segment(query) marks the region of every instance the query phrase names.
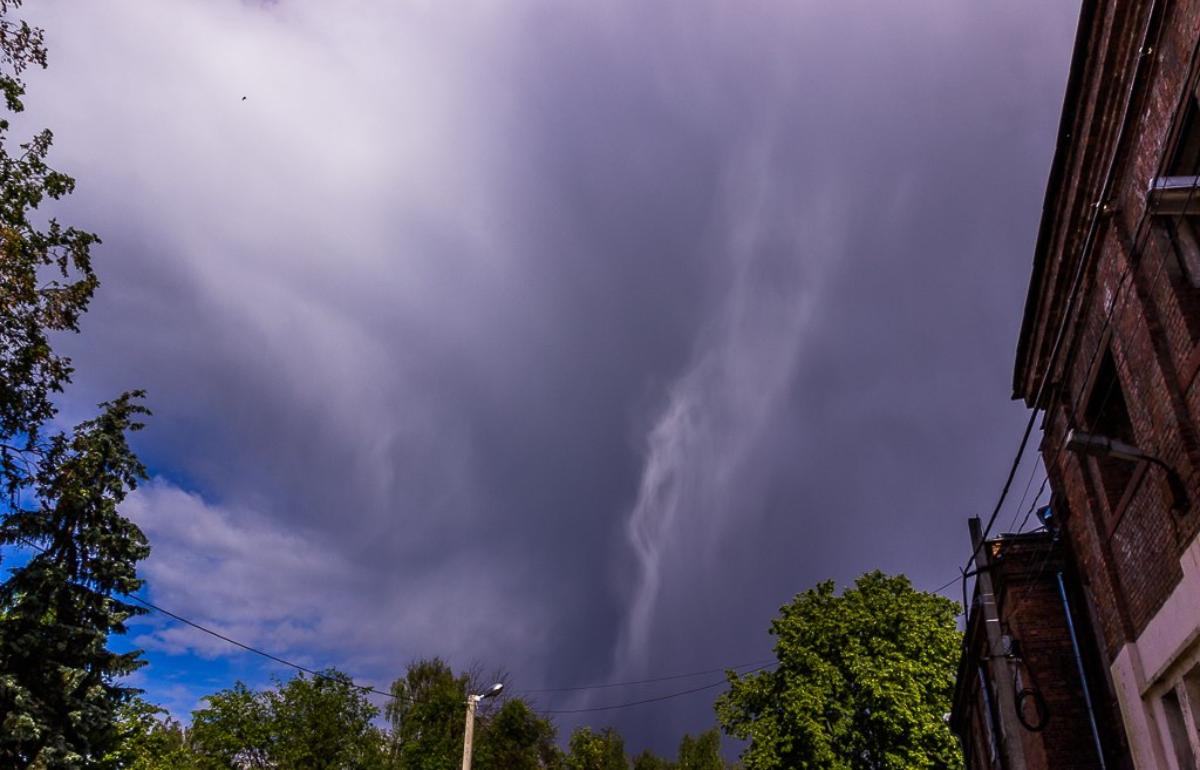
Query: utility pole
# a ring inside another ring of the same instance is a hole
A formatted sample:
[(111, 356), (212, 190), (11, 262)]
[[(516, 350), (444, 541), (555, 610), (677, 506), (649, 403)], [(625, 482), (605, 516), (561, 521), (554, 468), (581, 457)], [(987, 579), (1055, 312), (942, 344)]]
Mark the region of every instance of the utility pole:
[(464, 743), (462, 765), (462, 770), (471, 770), (473, 741), (473, 729), (477, 705), (482, 696), (479, 695), (469, 694), (467, 700), (466, 718), (464, 736)]
[(1004, 646), (1001, 624), (990, 570), (992, 565), (991, 556), (982, 535), (981, 520), (973, 516), (969, 521), (969, 528), (975, 556), (977, 586), (987, 639), (988, 659), (995, 689), (1004, 766), (1007, 770), (1026, 770), (1026, 766), (1017, 717), (1014, 677), (1010, 661)]
[(466, 705), (466, 718), (464, 734), (464, 744), (462, 770), (470, 770), (472, 761), (473, 730), (476, 711), (479, 702), (484, 699), (494, 697), (499, 694), (504, 687), (503, 683), (497, 683), (484, 694), (472, 694), (468, 693)]

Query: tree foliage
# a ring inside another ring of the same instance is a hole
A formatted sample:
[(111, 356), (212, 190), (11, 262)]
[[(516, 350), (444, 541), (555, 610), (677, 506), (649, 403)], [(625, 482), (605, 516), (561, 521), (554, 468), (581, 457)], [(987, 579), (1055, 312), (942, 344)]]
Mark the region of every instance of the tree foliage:
[(655, 754), (647, 749), (633, 759), (632, 766), (632, 770), (676, 770), (676, 764)]
[[(140, 428), (140, 392), (128, 393), (102, 406), (100, 415), (65, 433), (46, 430), (57, 413), (53, 398), (71, 381), (71, 361), (53, 351), (51, 339), (54, 333), (75, 331), (97, 285), (89, 250), (99, 239), (37, 212), (42, 204), (71, 193), (75, 181), (47, 165), (52, 136), (47, 129), (12, 149), (9, 120), (0, 118), (0, 473), (7, 502), (0, 525), (0, 544), (30, 549), (32, 556), (0, 585), (0, 767), (70, 768), (101, 763), (119, 744), (118, 713), (135, 692), (118, 681), (141, 664), (136, 653), (115, 654), (107, 648), (108, 635), (123, 633), (125, 621), (141, 610), (115, 597), (137, 590), (136, 563), (149, 553), (143, 533), (116, 512), (119, 503), (145, 473), (127, 442), (127, 433)], [(10, 16), (21, 0), (0, 0), (0, 91), (10, 114), (24, 110), (22, 73), (31, 66), (45, 67), (47, 58), (42, 31)]]
[(307, 677), (302, 674), (265, 691), (253, 691), (241, 683), (206, 698), (208, 705), (194, 713), (192, 727), (187, 737), (197, 767), (205, 770), (232, 767), (314, 770), (369, 769), (386, 767), (386, 750), (382, 733), (372, 724), (379, 711), (344, 674), (331, 669), (316, 677)]
[(15, 767), (74, 767), (105, 755), (120, 741), (115, 719), (118, 708), (136, 692), (118, 681), (141, 665), (140, 652), (114, 653), (107, 648), (109, 634), (125, 633), (125, 621), (141, 610), (113, 596), (135, 592), (141, 584), (134, 565), (148, 553), (147, 543), (138, 528), (119, 515), (116, 508), (143, 471), (126, 442), (126, 432), (139, 427), (134, 418), (143, 411), (127, 395), (105, 406), (101, 416), (78, 426), (71, 435), (56, 435), (48, 442), (33, 479), (34, 506), (11, 508), (0, 527), (0, 542), (31, 545), (38, 550), (0, 586), (0, 757)]
[[(301, 676), (259, 692), (240, 682), (205, 698), (206, 706), (192, 713), (191, 726), (184, 727), (138, 697), (123, 705), (119, 721), (123, 744), (107, 758), (109, 766), (131, 770), (325, 770), (410, 770), (414, 768), (458, 768), (461, 762), (466, 693), (485, 690), (477, 674), (458, 674), (437, 658), (414, 662), (392, 686), (394, 697), (386, 710), (389, 728), (374, 725), (379, 712), (345, 674), (330, 670), (317, 677)], [(597, 731), (582, 726), (571, 735), (566, 754), (556, 745), (556, 726), (522, 699), (510, 697), (491, 709), (481, 709), (476, 723), (473, 766), (481, 770), (630, 770), (622, 736), (612, 727)], [(677, 764), (644, 751), (632, 763), (633, 770), (724, 770), (719, 734), (715, 728), (695, 737), (683, 736)]]
[[(391, 754), (396, 770), (450, 770), (461, 766), (467, 693), (486, 690), (485, 681), (477, 674), (455, 674), (443, 660), (433, 659), (415, 661), (391, 687), (392, 700), (385, 709), (390, 728)], [(476, 716), (473, 763), (480, 770), (535, 770), (561, 767), (561, 753), (555, 744), (556, 730), (550, 721), (540, 716), (523, 700), (506, 699), (498, 703), (489, 699), (482, 702)]]
[[(343, 674), (330, 670), (317, 677), (298, 676), (260, 692), (240, 683), (205, 698), (206, 706), (192, 713), (191, 728), (184, 729), (138, 698), (122, 709), (123, 745), (109, 756), (113, 766), (141, 770), (157, 769), (202, 770), (237, 768), (244, 770), (408, 770), (412, 768), (458, 768), (461, 761), (466, 692), (479, 690), (468, 675), (457, 676), (441, 660), (416, 661), (393, 686), (393, 693), (404, 693), (387, 710), (392, 730), (378, 728), (374, 722), (380, 711), (370, 703), (364, 691)], [(555, 727), (523, 701), (512, 698), (494, 710), (484, 710), (477, 723), (474, 759), (479, 770), (563, 770), (562, 754), (555, 744)]]
[(364, 692), (353, 684), (347, 676), (334, 670), (321, 677), (297, 676), (281, 687), (266, 693), (276, 740), (272, 757), (282, 766), (320, 770), (336, 770), (349, 767), (373, 767), (381, 758), (381, 735), (372, 722), (380, 710), (368, 701)]
[(238, 681), (234, 686), (206, 697), (207, 707), (193, 711), (189, 742), (197, 758), (198, 765), (203, 768), (235, 767), (235, 761), (253, 766), (266, 767), (272, 743), (272, 715), (268, 709), (269, 703), (263, 694), (255, 691)]
[(562, 767), (563, 758), (555, 742), (556, 730), (549, 720), (540, 716), (523, 700), (513, 699), (505, 702), (482, 726), (474, 755), (474, 766), (482, 770), (551, 770)]
[(689, 733), (684, 735), (679, 746), (677, 770), (724, 770), (725, 764), (721, 756), (719, 732), (717, 728), (713, 728), (693, 738)]
[[(78, 322), (99, 283), (89, 258), (91, 246), (99, 241), (94, 234), (63, 226), (54, 217), (41, 227), (32, 215), (46, 199), (58, 199), (73, 191), (74, 179), (49, 167), (47, 159), (53, 136), (46, 129), (12, 151), (9, 120), (0, 118), (0, 440), (4, 445), (0, 458), (9, 494), (27, 481), (31, 464), (37, 456), (42, 426), (56, 414), (52, 395), (63, 390), (72, 375), (70, 361), (52, 350), (49, 337), (53, 332), (78, 331)], [(30, 66), (46, 66), (43, 31), (8, 17), (21, 0), (0, 0), (0, 88), (9, 112), (22, 112), (25, 89), (20, 74)]]
[(469, 682), (468, 675), (456, 676), (449, 666), (439, 658), (418, 661), (409, 666), (404, 677), (397, 679), (391, 686), (392, 701), (385, 708), (391, 731), (392, 755), (397, 759), (397, 767), (407, 770), (450, 770), (461, 765), (466, 700)]
[(728, 766), (721, 757), (720, 736), (719, 729), (715, 727), (694, 737), (686, 733), (680, 741), (677, 758), (675, 762), (662, 758), (647, 750), (633, 758), (632, 770), (725, 770)]
[(716, 706), (719, 721), (728, 733), (751, 742), (741, 757), (749, 770), (780, 768), (831, 768), (835, 770), (858, 770), (961, 767), (960, 752), (942, 716), (949, 711), (960, 637), (955, 624), (956, 605), (944, 597), (915, 590), (906, 578), (874, 572), (862, 576), (839, 597), (830, 580), (796, 597), (772, 624), (771, 633), (776, 636), (777, 669), (741, 677), (729, 671), (730, 691), (719, 697)]
[(151, 704), (138, 696), (123, 704), (118, 713), (118, 728), (121, 738), (120, 744), (104, 760), (101, 764), (126, 770), (200, 770), (195, 757), (188, 747), (186, 730), (182, 724), (166, 715), (164, 710)]
[(573, 732), (569, 740), (569, 747), (565, 766), (571, 770), (628, 770), (629, 765), (625, 754), (623, 738), (613, 728), (607, 728), (597, 733), (587, 727), (582, 727)]

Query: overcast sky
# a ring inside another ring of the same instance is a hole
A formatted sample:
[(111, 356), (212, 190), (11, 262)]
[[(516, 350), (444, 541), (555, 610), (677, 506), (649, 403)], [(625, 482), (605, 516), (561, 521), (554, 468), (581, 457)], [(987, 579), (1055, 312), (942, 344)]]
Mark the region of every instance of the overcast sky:
[[(56, 164), (80, 180), (60, 218), (103, 236), (95, 257), (103, 284), (79, 338), (64, 341), (79, 370), (64, 407), (72, 421), (124, 388), (145, 387), (155, 417), (136, 441), (153, 477), (125, 506), (155, 547), (144, 569), (151, 600), (246, 642), (314, 666), (336, 665), (380, 687), (420, 656), (509, 670), (516, 690), (691, 672), (770, 657), (769, 623), (781, 604), (823, 578), (846, 584), (868, 569), (904, 572), (927, 590), (949, 581), (967, 555), (966, 517), (990, 511), (1027, 414), (1009, 398), (1013, 356), (1079, 4), (1021, 0), (943, 2), (471, 1), (40, 0), (26, 9), (47, 31), (52, 67), (30, 77), (28, 125), (54, 128)], [(212, 690), (284, 671), (153, 615), (133, 630), (152, 663), (137, 677), (151, 695), (183, 715)], [(618, 725), (632, 750), (672, 751), (681, 732), (712, 725), (712, 691), (638, 708), (556, 719), (564, 732), (581, 722)], [(636, 688), (535, 696), (542, 708), (596, 707), (709, 683), (712, 676)]]

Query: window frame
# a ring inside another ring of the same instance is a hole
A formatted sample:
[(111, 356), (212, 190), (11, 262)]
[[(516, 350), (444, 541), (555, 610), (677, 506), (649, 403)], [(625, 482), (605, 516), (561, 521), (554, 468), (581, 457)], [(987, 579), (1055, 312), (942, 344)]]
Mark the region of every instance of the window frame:
[[(1090, 432), (1116, 439), (1138, 446), (1137, 436), (1126, 395), (1126, 390), (1114, 344), (1114, 337), (1110, 329), (1100, 346), (1103, 351), (1089, 373), (1086, 387), (1087, 397), (1082, 400), (1074, 417), (1076, 422)], [(1083, 471), (1093, 490), (1093, 496), (1108, 513), (1106, 521), (1110, 533), (1115, 528), (1146, 473), (1146, 462), (1113, 458), (1103, 459), (1091, 456), (1080, 457)], [(1112, 416), (1108, 410), (1112, 408), (1114, 395), (1120, 407), (1119, 431), (1103, 419)], [(1111, 371), (1111, 379), (1101, 376)], [(1097, 390), (1102, 387), (1106, 390), (1103, 394)], [(1114, 484), (1114, 475), (1121, 478)]]
[(1163, 175), (1152, 179), (1146, 194), (1147, 212), (1161, 225), (1176, 259), (1168, 261), (1168, 270), (1176, 282), (1186, 284), (1185, 289), (1200, 289), (1200, 80), (1194, 74), (1190, 82), (1185, 112), (1171, 139), (1171, 160)]

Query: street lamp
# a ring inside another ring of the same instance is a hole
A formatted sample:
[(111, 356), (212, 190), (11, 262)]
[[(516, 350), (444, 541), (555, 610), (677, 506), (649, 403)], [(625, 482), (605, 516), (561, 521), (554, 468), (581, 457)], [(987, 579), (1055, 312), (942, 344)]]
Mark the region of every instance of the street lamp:
[(469, 694), (467, 699), (466, 718), (464, 736), (464, 745), (462, 765), (462, 770), (471, 770), (473, 731), (474, 721), (477, 705), (481, 700), (497, 696), (504, 687), (503, 683), (496, 683), (489, 690), (482, 694)]
[(1188, 505), (1188, 494), (1182, 479), (1177, 471), (1159, 458), (1125, 442), (1105, 436), (1088, 433), (1071, 428), (1066, 437), (1066, 449), (1075, 452), (1100, 457), (1105, 457), (1132, 462), (1144, 461), (1158, 466), (1164, 470), (1173, 499), (1173, 507), (1178, 513), (1186, 512)]

